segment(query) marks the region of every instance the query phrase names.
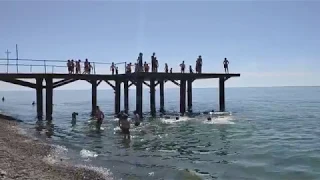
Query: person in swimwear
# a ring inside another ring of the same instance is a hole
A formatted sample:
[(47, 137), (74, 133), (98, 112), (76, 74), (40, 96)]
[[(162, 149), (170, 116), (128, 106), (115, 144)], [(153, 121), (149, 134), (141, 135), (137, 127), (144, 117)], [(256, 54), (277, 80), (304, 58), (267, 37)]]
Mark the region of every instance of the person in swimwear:
[(119, 122), (120, 130), (121, 128), (123, 135), (124, 133), (124, 138), (130, 139), (130, 123), (128, 119), (128, 115), (126, 113), (122, 112), (121, 113), (119, 116)]
[(140, 124), (140, 117), (136, 110), (132, 113), (134, 113), (134, 118), (135, 126), (139, 126)]
[(100, 110), (99, 106), (96, 106), (96, 111), (95, 118), (97, 119), (96, 126), (97, 130), (100, 130), (102, 122), (103, 122), (104, 117), (104, 113)]

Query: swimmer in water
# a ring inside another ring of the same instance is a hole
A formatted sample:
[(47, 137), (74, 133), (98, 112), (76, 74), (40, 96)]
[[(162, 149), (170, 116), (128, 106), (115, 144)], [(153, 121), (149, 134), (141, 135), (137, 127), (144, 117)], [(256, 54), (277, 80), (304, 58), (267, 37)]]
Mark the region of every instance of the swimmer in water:
[(138, 114), (136, 110), (132, 113), (134, 113), (134, 118), (135, 126), (139, 126), (140, 124), (140, 115)]
[(212, 120), (211, 117), (208, 117), (207, 120), (210, 121)]
[(72, 115), (72, 123), (71, 121), (72, 125), (73, 127), (76, 123), (76, 116), (79, 114), (75, 112), (73, 112)]
[(97, 119), (96, 126), (97, 130), (100, 130), (102, 122), (103, 122), (104, 117), (104, 113), (100, 110), (99, 106), (96, 106), (96, 111), (95, 118)]
[(119, 122), (120, 130), (121, 128), (123, 135), (124, 133), (124, 138), (130, 139), (130, 123), (128, 119), (128, 115), (123, 112), (122, 112), (120, 116), (119, 117)]
[(2, 99), (3, 103), (5, 100), (4, 96)]
[(32, 104), (33, 107), (35, 105), (35, 101), (33, 101)]

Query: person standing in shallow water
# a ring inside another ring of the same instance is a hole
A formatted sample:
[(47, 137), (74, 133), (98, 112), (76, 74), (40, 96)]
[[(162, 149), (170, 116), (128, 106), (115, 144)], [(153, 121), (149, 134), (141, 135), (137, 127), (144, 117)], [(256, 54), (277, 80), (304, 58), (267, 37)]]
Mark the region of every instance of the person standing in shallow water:
[(140, 116), (137, 112), (136, 110), (132, 113), (134, 113), (134, 120), (135, 126), (139, 126), (140, 124)]
[(229, 73), (228, 66), (229, 62), (226, 57), (223, 62), (225, 73)]
[(130, 139), (130, 123), (128, 119), (128, 115), (126, 113), (122, 112), (121, 112), (119, 116), (119, 126), (122, 131), (123, 135), (124, 133), (124, 138)]
[(97, 130), (100, 130), (102, 122), (103, 122), (104, 117), (104, 113), (100, 110), (99, 106), (96, 106), (96, 111), (95, 118), (97, 119), (96, 126)]

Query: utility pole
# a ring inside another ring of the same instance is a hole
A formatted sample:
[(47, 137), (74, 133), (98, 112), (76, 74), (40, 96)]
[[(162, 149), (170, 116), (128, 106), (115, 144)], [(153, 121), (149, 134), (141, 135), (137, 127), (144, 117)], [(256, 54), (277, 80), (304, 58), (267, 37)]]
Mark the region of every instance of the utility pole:
[(9, 59), (9, 54), (12, 53), (8, 51), (8, 48), (6, 52), (5, 52), (7, 56), (7, 73), (8, 73)]
[(17, 74), (18, 72), (18, 44), (16, 44), (16, 62)]

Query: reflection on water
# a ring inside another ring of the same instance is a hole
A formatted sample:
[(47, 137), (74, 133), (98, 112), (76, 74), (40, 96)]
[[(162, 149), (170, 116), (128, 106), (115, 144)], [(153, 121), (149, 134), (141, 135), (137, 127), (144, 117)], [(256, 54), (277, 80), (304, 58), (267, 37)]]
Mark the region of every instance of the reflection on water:
[(54, 135), (54, 124), (52, 122), (54, 121), (50, 120), (46, 121), (44, 126), (44, 121), (42, 119), (38, 119), (40, 120), (37, 120), (35, 126), (36, 124), (35, 128), (36, 130), (40, 135), (44, 130), (46, 135), (49, 139), (50, 138)]

